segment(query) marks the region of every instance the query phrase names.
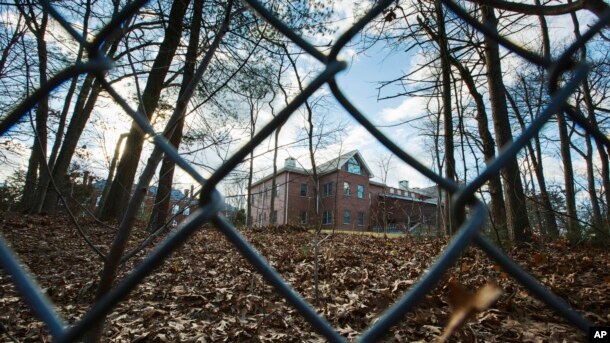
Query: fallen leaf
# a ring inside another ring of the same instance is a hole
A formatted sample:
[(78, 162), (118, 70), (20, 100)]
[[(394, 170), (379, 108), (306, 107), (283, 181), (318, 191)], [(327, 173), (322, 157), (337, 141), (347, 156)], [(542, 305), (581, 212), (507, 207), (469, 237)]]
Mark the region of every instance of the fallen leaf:
[(469, 317), (476, 313), (488, 309), (498, 298), (502, 292), (498, 286), (492, 283), (488, 283), (482, 287), (474, 294), (469, 291), (463, 286), (456, 282), (449, 283), (449, 300), (452, 311), (451, 315), (443, 333), (436, 342), (445, 342), (453, 332), (459, 328)]
[(535, 253), (533, 256), (534, 262), (537, 264), (539, 264), (547, 262), (547, 257), (543, 254), (539, 253)]

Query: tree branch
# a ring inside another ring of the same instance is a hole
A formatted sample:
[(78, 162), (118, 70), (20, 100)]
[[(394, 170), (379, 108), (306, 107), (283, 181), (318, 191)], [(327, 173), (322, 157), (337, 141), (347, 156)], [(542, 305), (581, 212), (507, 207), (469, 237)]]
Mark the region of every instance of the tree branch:
[(588, 10), (597, 16), (600, 17), (610, 6), (602, 0), (581, 0), (560, 5), (548, 5), (540, 6), (509, 1), (501, 0), (468, 0), (471, 2), (481, 5), (486, 5), (495, 8), (530, 15), (537, 15), (554, 16), (572, 13), (573, 12), (584, 9)]

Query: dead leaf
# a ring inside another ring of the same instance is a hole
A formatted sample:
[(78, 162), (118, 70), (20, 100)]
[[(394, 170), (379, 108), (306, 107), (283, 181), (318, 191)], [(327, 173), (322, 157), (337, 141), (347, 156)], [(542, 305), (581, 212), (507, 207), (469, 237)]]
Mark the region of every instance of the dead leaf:
[[(240, 256), (220, 232), (203, 230), (195, 235), (159, 269), (141, 283), (132, 296), (121, 302), (109, 317), (103, 340), (110, 342), (223, 342), (276, 341), (324, 342), (323, 338), (307, 328), (303, 317), (269, 286), (247, 261)], [(320, 274), (319, 285), (322, 302), (316, 309), (333, 323), (346, 340), (351, 340), (357, 333), (378, 320), (380, 314), (421, 276), (447, 243), (443, 238), (395, 239), (338, 233), (320, 246)], [(75, 232), (66, 218), (56, 217), (48, 223), (38, 223), (38, 218), (0, 212), (0, 232), (10, 243), (44, 288), (54, 288), (53, 301), (64, 315), (72, 321), (83, 316), (95, 294), (100, 266), (99, 259)], [(582, 334), (567, 323), (555, 323), (550, 311), (499, 266), (490, 261), (480, 249), (471, 249), (450, 273), (459, 272), (462, 285), (469, 285), (496, 278), (506, 296), (482, 313), (466, 315), (475, 335), (462, 326), (453, 331), (454, 338), (466, 341), (583, 341)], [(533, 270), (543, 283), (572, 303), (577, 303), (583, 314), (596, 323), (610, 322), (610, 315), (602, 303), (607, 303), (610, 295), (610, 251), (582, 245), (572, 246), (562, 241), (548, 240), (534, 246), (525, 245), (506, 251), (527, 270)], [(296, 290), (313, 302), (314, 270), (312, 247), (313, 232), (288, 226), (246, 229), (242, 232), (265, 257), (270, 260)], [(450, 317), (445, 288), (438, 287), (424, 296), (425, 306), (414, 308), (389, 337), (395, 342), (428, 342), (441, 336)], [(0, 335), (0, 342), (5, 341), (7, 332), (19, 341), (50, 342), (51, 338), (41, 321), (34, 318), (8, 275), (0, 271), (0, 324), (6, 328)], [(115, 231), (91, 221), (88, 228), (95, 245), (108, 248), (114, 239)], [(133, 231), (129, 246), (138, 246), (147, 236), (146, 227)], [(131, 270), (143, 257), (144, 252), (126, 265), (125, 272)], [(536, 253), (546, 257), (546, 263), (536, 264)], [(468, 286), (474, 294), (479, 287)]]
[(422, 328), (423, 329), (429, 332), (434, 334), (439, 335), (441, 334), (441, 328), (436, 326), (428, 325), (423, 325)]
[(539, 253), (535, 253), (533, 256), (534, 262), (537, 264), (539, 264), (547, 262), (548, 259), (547, 258), (544, 254)]
[(164, 334), (159, 333), (154, 339), (157, 340), (159, 340), (163, 342), (167, 342), (168, 340), (166, 335)]
[(498, 298), (502, 292), (498, 286), (492, 283), (488, 283), (481, 288), (474, 294), (470, 292), (463, 286), (456, 282), (449, 283), (449, 301), (452, 309), (452, 313), (446, 326), (442, 336), (438, 338), (437, 343), (445, 342), (453, 332), (459, 328), (469, 317), (476, 313), (488, 309)]
[(165, 315), (166, 313), (167, 312), (150, 306), (142, 310), (142, 318), (143, 316), (144, 320), (148, 320), (158, 315)]

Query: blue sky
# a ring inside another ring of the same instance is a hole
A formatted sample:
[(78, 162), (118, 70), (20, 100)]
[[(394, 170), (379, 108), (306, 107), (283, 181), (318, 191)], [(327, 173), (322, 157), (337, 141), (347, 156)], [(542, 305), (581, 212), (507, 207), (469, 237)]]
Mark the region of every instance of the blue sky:
[[(338, 83), (353, 103), (375, 123), (381, 125), (390, 125), (422, 114), (425, 108), (425, 102), (420, 98), (401, 97), (389, 100), (377, 101), (377, 92), (378, 82), (393, 79), (409, 71), (417, 60), (417, 56), (412, 53), (408, 54), (400, 51), (390, 51), (382, 42), (363, 53), (357, 53), (358, 46), (349, 46), (342, 51), (340, 56), (349, 62), (349, 68), (338, 75)], [(377, 161), (379, 157), (388, 154), (388, 151), (350, 117), (339, 104), (335, 104), (328, 117), (345, 125), (347, 134), (340, 144), (335, 144), (317, 156), (319, 164), (341, 153), (356, 149), (360, 150), (370, 167), (378, 174)], [(127, 130), (131, 121), (123, 112), (107, 101), (101, 100), (101, 106), (93, 116), (102, 121), (111, 121), (117, 128), (109, 130), (98, 130), (98, 135), (104, 139), (92, 139), (88, 146), (92, 153), (94, 161), (92, 166), (98, 170), (97, 175), (105, 178), (102, 143), (107, 153), (111, 153), (119, 134)], [(421, 136), (421, 131), (408, 123), (394, 127), (381, 129), (397, 144), (429, 167), (433, 166), (432, 154)], [(393, 167), (388, 179), (388, 185), (396, 186), (399, 180), (408, 179), (412, 187), (425, 187), (431, 185), (430, 181), (397, 159), (393, 157)], [(339, 30), (335, 37), (353, 22), (353, 0), (340, 0), (335, 2), (338, 17), (345, 18), (337, 23)], [(303, 126), (302, 114), (294, 113), (281, 134), (283, 142), (294, 141)], [(289, 147), (280, 151), (279, 160), (282, 164), (285, 157), (292, 156), (297, 158), (308, 166), (306, 149)], [(571, 32), (565, 16), (552, 19), (551, 24), (556, 36)], [(269, 169), (271, 154), (256, 159), (256, 168), (260, 174)], [(301, 70), (321, 72), (321, 65), (305, 60), (300, 63)], [(178, 188), (183, 188), (193, 181), (178, 171), (176, 179)], [(553, 158), (549, 157), (548, 169), (550, 174), (561, 175), (561, 171)], [(115, 86), (126, 94), (134, 87), (126, 81)], [(235, 149), (245, 143), (244, 131), (236, 132), (237, 137), (242, 136), (242, 140), (231, 147)], [(221, 162), (212, 154), (207, 154), (208, 162), (213, 165)], [(262, 113), (261, 122), (270, 120), (270, 114)], [(328, 42), (328, 37), (309, 37), (313, 39)], [(267, 150), (268, 142), (258, 149)], [(7, 169), (2, 167), (1, 174), (7, 174)], [(144, 161), (148, 153), (146, 149), (142, 157)], [(22, 158), (21, 165), (25, 167), (26, 160)], [(320, 91), (328, 93), (328, 89)], [(580, 168), (577, 161), (575, 167)]]

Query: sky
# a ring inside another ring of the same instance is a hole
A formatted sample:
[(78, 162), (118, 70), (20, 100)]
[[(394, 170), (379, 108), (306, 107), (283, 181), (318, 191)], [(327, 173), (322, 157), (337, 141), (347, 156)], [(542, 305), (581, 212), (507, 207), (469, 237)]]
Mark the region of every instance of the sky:
[[(359, 47), (353, 42), (339, 54), (339, 58), (349, 63), (348, 68), (337, 75), (337, 83), (351, 102), (373, 122), (380, 125), (390, 125), (420, 115), (424, 109), (424, 104), (420, 99), (410, 98), (399, 98), (381, 101), (377, 101), (378, 83), (395, 78), (397, 74), (409, 70), (412, 54), (397, 52), (390, 53), (385, 45), (379, 44), (364, 52), (358, 52)], [(359, 150), (375, 175), (379, 176), (378, 160), (391, 153), (348, 114), (339, 103), (333, 100), (331, 106), (329, 122), (340, 122), (344, 126), (346, 133), (340, 142), (331, 145), (317, 155), (317, 163), (322, 163), (348, 151)], [(394, 128), (382, 129), (398, 144), (422, 162), (431, 166), (427, 161), (431, 161), (429, 152), (423, 141), (412, 128), (404, 125)], [(387, 182), (390, 186), (398, 186), (398, 180), (409, 180), (412, 187), (426, 187), (432, 185), (430, 181), (395, 157), (391, 161), (391, 168)], [(340, 1), (335, 4), (337, 17), (343, 17), (334, 39), (354, 21), (352, 1)], [(288, 143), (303, 126), (302, 115), (295, 113), (283, 129), (280, 140), (284, 143)], [(289, 156), (294, 157), (306, 168), (311, 167), (306, 147), (282, 149), (277, 160), (282, 161)], [(271, 154), (257, 160), (256, 165), (261, 172), (259, 178), (271, 171)], [(329, 94), (330, 90), (324, 86), (318, 93)], [(316, 68), (313, 62), (302, 68)], [(317, 72), (323, 70), (318, 65)], [(264, 150), (270, 145), (264, 145)], [(380, 181), (377, 176), (375, 180)]]
[[(430, 145), (422, 136), (421, 125), (406, 124), (393, 126), (394, 124), (418, 117), (426, 113), (426, 104), (424, 98), (404, 97), (377, 101), (379, 82), (390, 80), (410, 71), (421, 61), (421, 57), (412, 52), (406, 53), (397, 49), (392, 50), (381, 42), (364, 52), (357, 52), (359, 46), (348, 46), (339, 56), (349, 63), (349, 68), (338, 75), (337, 80), (340, 87), (350, 100), (362, 112), (398, 145), (425, 165), (434, 171), (434, 164)], [(378, 160), (390, 152), (344, 111), (338, 104), (334, 115), (346, 121), (348, 134), (340, 143), (329, 148), (330, 157), (319, 162), (335, 157), (340, 153), (358, 149), (375, 174), (379, 177)], [(401, 161), (397, 157), (393, 157), (391, 170), (388, 176), (387, 185), (397, 187), (400, 180), (408, 180), (411, 187), (427, 187), (433, 185), (431, 181)], [(572, 24), (569, 15), (548, 18), (553, 46), (553, 53), (556, 57), (573, 39)], [(545, 170), (549, 183), (563, 184), (563, 170), (558, 150), (552, 146), (544, 155)], [(511, 39), (523, 45), (533, 44), (541, 38), (536, 28), (523, 30)], [(524, 61), (514, 55), (510, 55), (502, 62), (505, 71), (513, 71)], [(578, 14), (581, 21), (581, 31), (586, 30), (588, 24), (596, 19), (592, 14), (582, 11)], [(280, 152), (280, 161), (289, 155), (306, 160), (307, 154), (302, 151), (296, 152), (288, 149)], [(583, 175), (585, 170), (585, 162), (579, 158), (574, 158), (573, 166), (577, 174)], [(336, 8), (340, 14), (343, 10), (344, 18), (350, 18), (348, 11), (353, 10), (341, 1)], [(259, 167), (269, 173), (269, 159), (258, 163)], [(346, 28), (353, 19), (344, 23), (342, 27)], [(507, 84), (512, 83), (511, 78), (506, 79)], [(493, 135), (493, 128), (490, 122), (490, 129)], [(305, 160), (304, 165), (310, 165)], [(392, 94), (391, 90), (385, 94)]]
[[(348, 69), (338, 74), (337, 80), (340, 87), (352, 102), (375, 124), (386, 127), (380, 128), (397, 144), (431, 169), (434, 165), (430, 148), (421, 135), (421, 129), (410, 124), (391, 126), (397, 123), (417, 117), (425, 113), (426, 104), (422, 98), (402, 97), (380, 101), (377, 100), (379, 82), (393, 79), (410, 70), (417, 64), (419, 56), (397, 50), (391, 50), (380, 42), (365, 52), (358, 52), (358, 45), (349, 45), (340, 54), (340, 58), (350, 63)], [(96, 111), (87, 129), (92, 137), (87, 147), (91, 157), (87, 163), (101, 177), (105, 177), (105, 168), (120, 134), (128, 130), (131, 120), (117, 106), (107, 99), (102, 99), (100, 108)], [(322, 163), (343, 153), (358, 149), (378, 177), (380, 173), (377, 165), (380, 158), (388, 155), (389, 151), (378, 142), (362, 127), (336, 102), (330, 101), (328, 113), (328, 125), (341, 125), (346, 133), (340, 142), (334, 143), (318, 154), (318, 163)], [(433, 183), (394, 156), (386, 184), (396, 187), (399, 180), (408, 180), (411, 187), (429, 187)], [(350, 0), (339, 0), (334, 3), (337, 17), (337, 31), (333, 40), (354, 21), (354, 2)], [(294, 113), (282, 130), (279, 144), (287, 144), (302, 136), (304, 123), (302, 113)], [(284, 159), (290, 156), (296, 158), (305, 167), (310, 167), (306, 147), (289, 146), (280, 150), (278, 159), (281, 167)], [(571, 25), (567, 16), (550, 19), (550, 26), (553, 30), (554, 41), (562, 41), (562, 37), (570, 34)], [(256, 179), (270, 172), (272, 155), (269, 153), (255, 159)], [(176, 171), (176, 189), (189, 188), (193, 180), (181, 171)], [(298, 65), (303, 70), (322, 71), (322, 66), (311, 58), (304, 58)], [(549, 175), (563, 175), (555, 156), (546, 156)], [(115, 86), (120, 93), (128, 95), (133, 88), (133, 82), (126, 80)], [(232, 133), (239, 139), (230, 149), (235, 149), (247, 142), (243, 130), (236, 130)], [(217, 165), (222, 162), (212, 153), (206, 153), (207, 163)], [(272, 115), (263, 109), (260, 124), (270, 120)], [(257, 152), (267, 151), (271, 145), (268, 140), (258, 147)], [(312, 41), (328, 42), (330, 37), (309, 37)], [(9, 173), (9, 168), (0, 168), (0, 181)], [(151, 147), (148, 143), (140, 164), (143, 165)], [(317, 94), (330, 94), (328, 88), (324, 87)], [(27, 161), (22, 159), (17, 163), (24, 168)], [(582, 163), (576, 162), (575, 166), (582, 169)], [(209, 176), (209, 172), (201, 170), (204, 176)], [(130, 99), (134, 108), (137, 103)], [(295, 85), (294, 75), (287, 75), (292, 78)], [(512, 65), (509, 58), (506, 65)], [(525, 31), (522, 36), (528, 39)], [(111, 129), (104, 128), (106, 123)]]

